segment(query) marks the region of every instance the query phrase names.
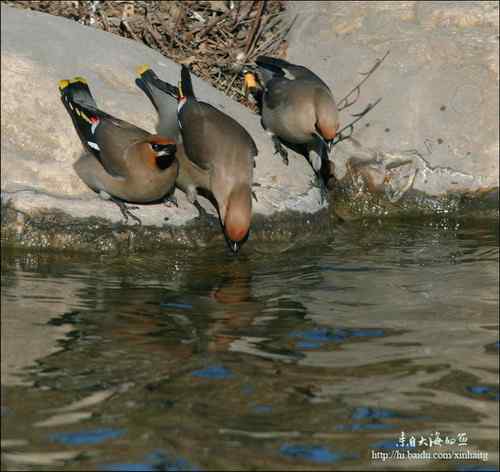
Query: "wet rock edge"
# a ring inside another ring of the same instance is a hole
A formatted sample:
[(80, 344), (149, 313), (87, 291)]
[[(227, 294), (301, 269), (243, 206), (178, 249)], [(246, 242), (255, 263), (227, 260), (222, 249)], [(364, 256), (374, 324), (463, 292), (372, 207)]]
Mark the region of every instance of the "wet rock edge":
[[(192, 247), (197, 249), (217, 244), (225, 244), (219, 222), (214, 218), (199, 217), (183, 226), (133, 226), (115, 223), (101, 217), (76, 218), (56, 209), (38, 210), (29, 214), (19, 211), (8, 200), (1, 203), (1, 237), (2, 247), (60, 250), (74, 252), (128, 254), (150, 252), (177, 247)], [(357, 221), (383, 218), (389, 222), (395, 220), (433, 217), (458, 218), (499, 218), (499, 188), (472, 194), (447, 194), (439, 198), (431, 197), (413, 189), (408, 192), (396, 203), (392, 202), (383, 194), (365, 194), (357, 198), (352, 187), (338, 181), (330, 195), (330, 208), (311, 214), (288, 210), (270, 216), (254, 215), (249, 246), (254, 242), (283, 243), (302, 241), (306, 242), (319, 237), (328, 237), (342, 220)]]
[[(60, 210), (52, 209), (37, 210), (29, 214), (19, 211), (8, 200), (1, 203), (1, 237), (2, 247), (72, 251), (95, 253), (112, 253), (125, 254), (150, 252), (177, 247), (192, 247), (197, 249), (217, 244), (225, 245), (224, 239), (218, 219), (204, 216), (195, 219), (182, 226), (170, 226), (166, 223), (163, 227), (141, 225), (126, 225), (122, 223), (112, 223), (107, 219), (98, 217), (76, 218)], [(280, 242), (289, 242), (319, 233), (326, 234), (330, 232), (332, 221), (327, 208), (311, 214), (289, 210), (269, 216), (254, 215), (252, 223), (250, 240), (245, 244), (249, 245), (255, 241)]]

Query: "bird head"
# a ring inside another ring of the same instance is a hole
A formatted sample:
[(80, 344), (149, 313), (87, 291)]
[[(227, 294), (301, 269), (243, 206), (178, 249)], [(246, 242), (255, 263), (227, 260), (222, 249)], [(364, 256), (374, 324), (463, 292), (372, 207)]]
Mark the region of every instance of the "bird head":
[(315, 104), (316, 116), (316, 131), (319, 136), (325, 143), (329, 152), (330, 152), (331, 146), (339, 128), (339, 120), (337, 107), (332, 95), (326, 89), (319, 89), (317, 92)]
[(177, 146), (174, 140), (156, 135), (150, 138), (147, 142), (148, 148), (148, 156), (153, 164), (162, 170), (168, 168), (175, 161)]
[(229, 246), (234, 253), (237, 253), (248, 236), (251, 219), (252, 205), (251, 188), (246, 184), (240, 184), (231, 191), (224, 204), (220, 206), (220, 213), (221, 219), (224, 229), (224, 233)]

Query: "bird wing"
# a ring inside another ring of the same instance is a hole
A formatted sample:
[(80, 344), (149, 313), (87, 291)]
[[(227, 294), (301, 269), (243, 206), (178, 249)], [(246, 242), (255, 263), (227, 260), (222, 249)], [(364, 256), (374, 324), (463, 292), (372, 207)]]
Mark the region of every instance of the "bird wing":
[(215, 160), (222, 159), (232, 151), (228, 151), (228, 146), (249, 146), (251, 157), (256, 156), (258, 152), (254, 141), (245, 129), (235, 120), (206, 102), (199, 102), (193, 99), (188, 99), (187, 103), (183, 106), (179, 114), (179, 121), (181, 125), (184, 146), (189, 159), (201, 168), (208, 170)]
[(287, 105), (290, 88), (291, 81), (287, 79), (283, 78), (275, 78), (268, 83), (264, 93), (264, 101), (266, 102), (266, 106), (270, 109), (275, 109), (281, 106)]
[(125, 121), (118, 119), (99, 109), (92, 95), (86, 80), (80, 76), (72, 79), (59, 81), (59, 87), (62, 101), (72, 120), (83, 144), (103, 166), (108, 173), (114, 176), (124, 177), (128, 174), (125, 151), (129, 145), (145, 139), (151, 134)]
[(199, 102), (193, 98), (189, 98), (179, 111), (178, 118), (186, 154), (191, 161), (203, 169), (208, 170), (210, 167), (210, 155), (207, 151), (210, 147), (211, 140), (216, 139), (207, 132), (207, 114), (205, 105)]
[(177, 119), (177, 111), (179, 91), (178, 88), (159, 78), (154, 71), (147, 66), (143, 66), (137, 70), (140, 76), (136, 79), (136, 83), (147, 95), (157, 110), (159, 115), (159, 121), (158, 132), (160, 135), (167, 136), (179, 141), (180, 135)]
[(126, 157), (127, 155), (126, 150), (131, 145), (147, 139), (150, 135), (150, 133), (129, 123), (106, 114), (106, 116), (101, 117), (95, 131), (96, 143), (100, 147), (99, 159), (108, 173), (117, 176), (126, 177), (129, 172)]
[(274, 58), (267, 56), (259, 56), (256, 60), (256, 64), (260, 67), (272, 72), (274, 77), (280, 76), (282, 77), (286, 77), (288, 72), (288, 76), (287, 78), (295, 80), (311, 80), (318, 81), (326, 87), (328, 86), (322, 81), (322, 79), (309, 69), (303, 66), (294, 64), (282, 59)]

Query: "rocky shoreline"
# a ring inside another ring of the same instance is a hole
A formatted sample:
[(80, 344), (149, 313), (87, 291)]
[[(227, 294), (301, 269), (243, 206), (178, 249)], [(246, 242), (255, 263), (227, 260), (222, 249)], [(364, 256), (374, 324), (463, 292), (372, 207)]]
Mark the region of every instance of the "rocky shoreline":
[[(334, 19), (332, 2), (319, 2), (319, 9), (303, 7), (299, 13), (291, 2), (289, 15), (298, 15), (298, 26), (290, 36), (288, 59), (306, 65), (330, 82), (337, 98), (350, 89), (359, 72), (365, 70), (391, 46), (390, 56), (364, 87), (356, 109), (382, 95), (383, 101), (357, 126), (352, 139), (340, 143), (332, 152), (334, 182), (328, 199), (323, 198), (312, 169), (304, 157), (291, 151), (289, 167), (273, 154), (273, 147), (255, 114), (196, 77), (194, 86), (202, 98), (235, 117), (253, 136), (259, 149), (255, 170), (256, 196), (250, 241), (292, 241), (326, 233), (339, 219), (421, 217), (498, 217), (498, 22), (493, 21), (494, 2), (480, 2), (475, 9), (477, 23), (458, 22), (459, 16), (467, 13), (453, 1), (446, 8), (437, 2), (426, 2), (425, 8), (413, 2), (381, 12), (382, 6), (362, 1), (356, 11), (340, 2)], [(164, 80), (176, 83), (180, 66), (142, 44), (57, 17), (2, 5), (2, 244), (7, 246), (122, 253), (180, 245), (204, 246), (224, 241), (214, 210), (207, 200), (201, 204), (214, 218), (203, 218), (178, 189), (179, 208), (145, 204), (136, 212), (144, 224), (140, 227), (123, 224), (121, 212), (112, 203), (101, 200), (78, 179), (72, 167), (83, 149), (61, 103), (56, 81), (75, 75), (85, 75), (94, 90), (99, 103), (112, 114), (154, 132), (157, 113), (134, 84), (136, 66), (148, 62)], [(461, 68), (459, 55), (428, 62), (422, 61), (422, 51), (431, 54), (433, 41), (448, 49), (458, 32), (473, 42), (464, 47), (463, 67), (472, 67), (472, 60), (483, 72), (446, 77), (451, 83), (424, 82), (450, 68), (451, 58), (457, 68)], [(403, 39), (411, 36), (417, 48), (412, 55), (397, 44), (398, 27), (378, 28), (374, 19), (383, 14), (404, 25)], [(475, 107), (476, 88), (468, 82), (478, 79), (481, 88), (480, 108)], [(480, 56), (471, 54), (481, 38), (485, 45)], [(345, 124), (354, 111), (348, 110), (342, 119)], [(316, 38), (309, 30), (315, 21)], [(460, 112), (469, 105), (469, 113)], [(463, 122), (468, 126), (464, 135)]]

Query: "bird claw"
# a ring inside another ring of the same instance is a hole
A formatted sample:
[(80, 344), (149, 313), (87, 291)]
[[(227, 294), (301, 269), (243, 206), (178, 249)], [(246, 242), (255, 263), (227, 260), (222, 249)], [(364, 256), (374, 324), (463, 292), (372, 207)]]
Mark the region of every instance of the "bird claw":
[(189, 186), (186, 190), (186, 195), (190, 203), (196, 206), (195, 203), (196, 201), (197, 203), (197, 192), (196, 187), (192, 186)]
[(177, 198), (173, 194), (164, 198), (164, 203), (168, 208), (172, 208), (170, 207), (174, 206), (178, 208), (179, 206)]
[(193, 204), (196, 208), (198, 210), (199, 214), (197, 218), (201, 221), (205, 220), (210, 226), (212, 226), (218, 223), (218, 219), (213, 216), (207, 212), (199, 202), (197, 199)]
[(112, 201), (116, 204), (118, 205), (122, 214), (125, 219), (125, 224), (127, 224), (129, 219), (129, 217), (136, 221), (140, 227), (142, 223), (141, 219), (134, 214), (131, 210), (135, 210), (140, 208), (137, 206), (128, 206), (122, 201), (111, 197)]
[(272, 139), (275, 149), (274, 155), (279, 154), (281, 157), (285, 165), (289, 166), (288, 153), (286, 150), (283, 145), (276, 136), (273, 136)]

